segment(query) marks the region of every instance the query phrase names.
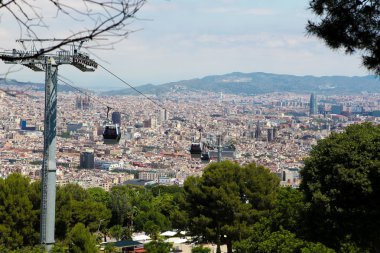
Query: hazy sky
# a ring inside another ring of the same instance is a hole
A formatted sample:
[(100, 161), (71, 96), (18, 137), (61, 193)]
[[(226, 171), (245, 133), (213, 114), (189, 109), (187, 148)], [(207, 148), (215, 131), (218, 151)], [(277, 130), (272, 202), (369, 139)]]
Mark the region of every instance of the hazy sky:
[[(301, 75), (365, 75), (369, 73), (362, 67), (359, 55), (347, 56), (342, 52), (329, 50), (322, 41), (306, 35), (305, 28), (308, 19), (312, 19), (313, 15), (307, 8), (308, 0), (150, 0), (140, 11), (138, 15), (139, 19), (131, 25), (131, 30), (138, 30), (131, 34), (128, 39), (116, 45), (113, 51), (96, 50), (95, 54), (105, 61), (99, 62), (135, 86), (148, 83), (158, 84), (166, 82), (195, 78), (215, 74), (223, 74), (231, 72), (264, 72)], [(99, 68), (95, 73), (83, 73), (70, 66), (61, 66), (60, 74), (72, 80), (76, 86), (94, 88), (127, 87)], [(22, 81), (44, 81), (44, 73), (36, 73), (26, 69), (7, 76)], [(4, 20), (2, 20), (0, 34), (1, 48), (7, 47), (5, 38), (14, 40), (18, 37), (12, 37), (8, 27), (4, 27)], [(0, 72), (6, 71), (9, 66), (0, 62)]]

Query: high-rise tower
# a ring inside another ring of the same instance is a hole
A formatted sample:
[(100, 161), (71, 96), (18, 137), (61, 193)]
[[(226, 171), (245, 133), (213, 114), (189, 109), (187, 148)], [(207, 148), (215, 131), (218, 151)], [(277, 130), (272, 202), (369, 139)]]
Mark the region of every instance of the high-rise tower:
[(317, 97), (313, 92), (310, 97), (310, 106), (309, 113), (310, 115), (314, 115), (317, 114), (318, 111), (316, 110), (318, 109), (317, 106)]
[(259, 139), (261, 135), (260, 121), (257, 121), (256, 126), (255, 135), (255, 139)]
[(95, 152), (91, 151), (80, 152), (80, 168), (87, 169), (94, 169), (94, 153)]

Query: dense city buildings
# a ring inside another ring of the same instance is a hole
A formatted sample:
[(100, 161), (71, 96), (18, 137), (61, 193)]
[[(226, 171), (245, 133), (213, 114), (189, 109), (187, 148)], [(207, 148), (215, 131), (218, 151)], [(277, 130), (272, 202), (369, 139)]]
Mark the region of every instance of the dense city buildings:
[[(108, 190), (114, 185), (132, 183), (137, 183), (133, 179), (143, 183), (150, 182), (164, 184), (182, 184), (188, 175), (200, 175), (209, 161), (191, 158), (189, 151), (192, 142), (197, 141), (207, 144), (205, 151), (212, 162), (218, 159), (217, 145), (218, 135), (222, 140), (222, 159), (229, 159), (243, 164), (253, 162), (265, 166), (282, 178), (282, 185), (299, 186), (299, 171), (303, 165), (303, 160), (318, 140), (326, 137), (333, 132), (340, 132), (346, 125), (364, 122), (378, 123), (380, 114), (380, 94), (368, 94), (353, 96), (318, 96), (318, 104), (316, 95), (288, 93), (274, 93), (251, 96), (245, 96), (186, 91), (173, 91), (160, 97), (150, 96), (152, 100), (159, 99), (162, 108), (141, 96), (98, 97), (94, 100), (71, 92), (58, 92), (57, 133), (57, 184), (77, 183), (84, 187), (102, 187)], [(10, 96), (0, 92), (0, 177), (4, 178), (14, 171), (28, 176), (33, 180), (39, 179), (42, 160), (43, 140), (43, 120), (44, 92), (29, 90), (28, 95)], [(118, 145), (105, 145), (102, 139), (103, 126), (107, 119), (107, 109), (106, 105), (115, 109), (111, 119), (116, 123), (122, 123), (122, 137)]]

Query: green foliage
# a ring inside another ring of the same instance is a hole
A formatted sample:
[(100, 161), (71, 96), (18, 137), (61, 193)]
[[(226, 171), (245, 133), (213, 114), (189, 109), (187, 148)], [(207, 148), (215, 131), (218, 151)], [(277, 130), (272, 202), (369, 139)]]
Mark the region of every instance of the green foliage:
[(43, 246), (38, 245), (36, 246), (27, 246), (18, 248), (13, 250), (9, 249), (4, 246), (0, 245), (0, 252), (3, 253), (46, 253)]
[(296, 236), (288, 231), (283, 231), (285, 230), (282, 231), (278, 231), (270, 234), (268, 238), (259, 243), (257, 248), (258, 252), (266, 253), (275, 252), (290, 253), (297, 252), (302, 246), (302, 241), (294, 237)]
[(155, 241), (159, 239), (160, 227), (153, 222), (154, 221), (148, 220), (144, 225), (144, 231), (150, 236), (152, 240), (156, 240)]
[(199, 178), (191, 177), (186, 180), (184, 186), (187, 205), (191, 222), (190, 229), (193, 234), (200, 235), (211, 242), (215, 242), (218, 246), (222, 243), (226, 243), (228, 248), (228, 252), (232, 252), (232, 242), (239, 240), (247, 236), (248, 230), (248, 225), (253, 224), (263, 216), (267, 216), (273, 207), (279, 185), (279, 179), (266, 168), (252, 164), (242, 167), (236, 163), (226, 161), (219, 163), (212, 163), (205, 169), (203, 175)]
[(203, 247), (202, 245), (200, 246), (193, 247), (191, 252), (194, 253), (210, 253), (211, 251), (211, 249), (206, 247)]
[(175, 204), (173, 202), (174, 197), (170, 194), (162, 194), (153, 198), (151, 204), (153, 209), (158, 210), (164, 215), (167, 216), (169, 216), (172, 209)]
[(340, 242), (340, 252), (347, 253), (367, 253), (372, 252), (369, 250), (364, 250), (359, 247), (352, 242), (348, 236), (346, 239), (346, 240)]
[(332, 134), (329, 138), (319, 141), (310, 153), (310, 157), (305, 160), (305, 168), (301, 171), (302, 179), (301, 188), (305, 195), (308, 209), (305, 216), (304, 225), (308, 228), (307, 234), (311, 240), (319, 241), (336, 249), (341, 248), (340, 244), (349, 238), (351, 242), (361, 248), (362, 252), (369, 250), (373, 252), (380, 251), (380, 242), (378, 238), (380, 231), (380, 201), (378, 197), (380, 193), (380, 126), (374, 126), (370, 124), (348, 126), (344, 133)]
[(129, 216), (129, 210), (132, 210), (133, 204), (133, 199), (134, 195), (133, 191), (134, 190), (127, 187), (113, 187), (110, 193), (110, 197), (109, 206), (112, 212), (112, 215), (111, 224), (114, 225), (118, 224), (122, 226), (127, 225), (127, 223)]
[[(56, 239), (67, 242), (70, 232), (76, 224), (82, 223), (91, 233), (99, 230), (113, 236), (118, 239), (130, 239), (134, 228), (141, 231), (146, 230), (152, 237), (157, 239), (160, 231), (172, 229), (171, 219), (176, 220), (176, 224), (188, 224), (184, 210), (179, 209), (179, 200), (184, 201), (183, 191), (176, 187), (161, 187), (160, 194), (154, 197), (152, 193), (141, 188), (123, 186), (119, 187), (114, 187), (110, 193), (98, 188), (85, 190), (77, 184), (69, 184), (57, 188), (56, 201)], [(0, 179), (0, 245), (5, 245), (8, 251), (12, 249), (19, 251), (26, 246), (32, 246), (39, 243), (39, 224), (41, 197), (40, 182), (30, 183), (28, 179), (14, 173), (5, 180)], [(66, 250), (58, 246), (54, 249), (58, 252)], [(5, 252), (5, 246), (0, 250), (0, 252)]]
[(116, 249), (116, 248), (113, 243), (107, 243), (104, 247), (104, 253), (111, 253), (115, 251)]
[(320, 243), (316, 244), (304, 241), (300, 239), (296, 238), (295, 234), (285, 230), (281, 230), (270, 234), (270, 236), (263, 241), (258, 244), (258, 248), (256, 252), (265, 253), (279, 252), (284, 253), (293, 253), (297, 252), (304, 253), (334, 253), (335, 251), (326, 247)]
[[(150, 207), (148, 211), (142, 211), (138, 213), (135, 219), (135, 225), (136, 229), (141, 230), (148, 232), (147, 229), (151, 231), (152, 226), (147, 223), (150, 222), (154, 224), (154, 228), (159, 231), (162, 231), (171, 229), (171, 223), (169, 219), (170, 211), (166, 209), (172, 207), (172, 203), (166, 202), (165, 197), (158, 197), (154, 199), (150, 202)], [(161, 200), (164, 202), (160, 203), (160, 201)], [(165, 204), (166, 203), (169, 205), (165, 206)]]
[(298, 232), (301, 230), (300, 225), (302, 222), (302, 215), (305, 209), (305, 204), (303, 200), (303, 196), (302, 192), (297, 189), (294, 189), (290, 187), (281, 187), (278, 192), (278, 195), (275, 201), (275, 206), (270, 215), (271, 227), (272, 231), (276, 231), (282, 228), (294, 232)]
[(68, 251), (68, 246), (59, 241), (55, 243), (53, 247), (50, 251), (49, 253), (67, 253)]
[(124, 227), (123, 230), (122, 239), (125, 240), (132, 240), (132, 236), (133, 232), (131, 228), (127, 227)]
[(122, 227), (120, 226), (122, 225), (114, 225), (116, 226), (112, 226), (109, 230), (109, 234), (118, 241), (121, 240), (122, 236), (123, 236), (123, 232), (124, 232)]
[(90, 188), (86, 190), (92, 200), (96, 202), (101, 203), (105, 205), (108, 205), (110, 200), (110, 194), (102, 188), (98, 187), (94, 187), (96, 188)]
[(104, 204), (94, 201), (89, 193), (78, 185), (73, 184), (69, 184), (62, 187), (57, 187), (56, 214), (56, 235), (58, 239), (65, 239), (68, 231), (77, 223), (82, 223), (93, 232), (97, 231), (101, 220), (101, 226), (106, 226), (111, 218), (111, 213)]
[(295, 234), (283, 229), (273, 232), (271, 232), (270, 227), (270, 219), (264, 218), (252, 226), (249, 238), (234, 243), (234, 247), (237, 253), (248, 253), (252, 252), (263, 253), (328, 253), (334, 253), (335, 251), (319, 243), (314, 243), (302, 240), (303, 239), (297, 238)]
[(319, 22), (309, 21), (307, 28), (309, 33), (321, 38), (333, 49), (343, 48), (346, 52), (350, 54), (358, 50), (363, 54), (363, 62), (366, 67), (379, 75), (380, 71), (379, 67), (380, 63), (380, 49), (378, 46), (380, 42), (378, 34), (379, 30), (378, 21), (380, 17), (380, 1), (350, 0), (337, 0), (333, 1), (325, 0), (310, 0), (310, 9), (320, 18)]
[[(149, 211), (141, 211), (136, 215), (135, 220), (135, 228), (138, 230), (142, 230), (151, 233), (167, 230), (171, 229), (171, 223), (169, 219), (170, 212), (166, 209), (172, 207), (172, 204), (164, 200), (166, 198), (158, 197), (154, 199), (149, 203)], [(159, 203), (160, 199), (164, 201), (162, 202), (168, 204), (168, 206), (163, 206)]]
[(153, 241), (146, 244), (144, 244), (144, 249), (146, 249), (146, 252), (149, 253), (169, 253), (172, 246), (172, 244), (171, 243), (167, 243), (162, 241)]
[(72, 224), (83, 223), (89, 228), (91, 232), (95, 232), (98, 228), (101, 220), (104, 227), (111, 218), (111, 213), (103, 204), (97, 203), (89, 199), (82, 201), (72, 201), (72, 216), (71, 218)]
[(35, 184), (31, 185), (29, 179), (18, 174), (11, 174), (6, 180), (0, 179), (0, 245), (5, 245), (9, 249), (16, 249), (25, 246), (31, 246), (38, 243), (39, 235), (37, 228), (39, 227), (39, 199), (37, 195), (39, 191)]
[(69, 252), (72, 253), (95, 253), (99, 252), (96, 246), (96, 238), (90, 233), (89, 229), (85, 227), (83, 223), (77, 223), (73, 228), (70, 232), (69, 231), (67, 242), (68, 240)]
[(183, 187), (178, 186), (174, 185), (169, 186), (161, 185), (155, 185), (151, 187), (148, 187), (152, 193), (154, 197), (156, 197), (162, 194), (169, 194), (173, 196), (177, 194), (179, 194), (183, 193)]

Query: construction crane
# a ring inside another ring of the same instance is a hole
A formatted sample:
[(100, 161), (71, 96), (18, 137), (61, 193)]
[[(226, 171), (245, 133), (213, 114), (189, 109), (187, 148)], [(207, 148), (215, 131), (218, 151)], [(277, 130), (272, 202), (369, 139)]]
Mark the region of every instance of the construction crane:
[(42, 39), (38, 40), (23, 39), (16, 41), (22, 44), (23, 48), (26, 49), (25, 42), (32, 42), (32, 50), (18, 50), (14, 49), (8, 52), (0, 52), (0, 56), (6, 64), (20, 64), (29, 68), (34, 71), (45, 72), (45, 102), (44, 125), (44, 145), (43, 160), (41, 178), (41, 212), (40, 235), (40, 243), (45, 246), (46, 250), (50, 251), (55, 242), (54, 236), (55, 226), (55, 212), (56, 190), (56, 126), (57, 104), (57, 88), (58, 66), (66, 64), (72, 65), (80, 70), (84, 72), (93, 72), (99, 65), (86, 54), (81, 52), (80, 49), (84, 41), (80, 41), (79, 46), (72, 45), (70, 50), (58, 50), (54, 53), (45, 54), (42, 50), (37, 50), (34, 45), (34, 42), (56, 41), (58, 39)]

